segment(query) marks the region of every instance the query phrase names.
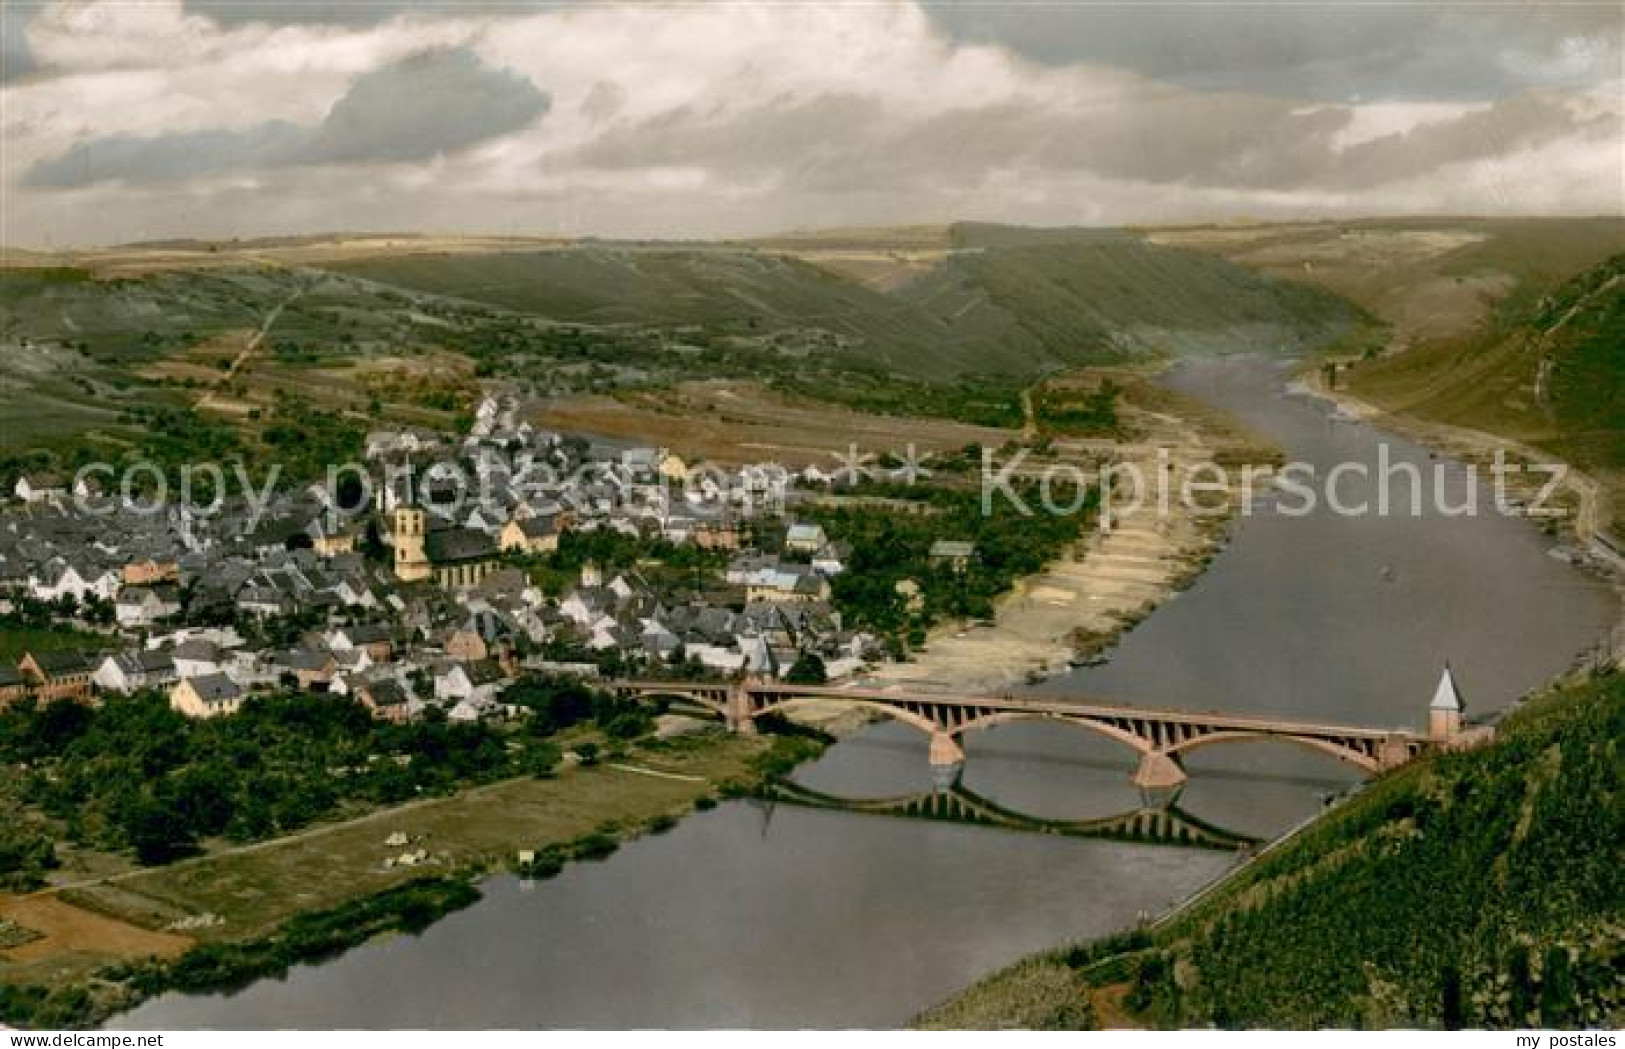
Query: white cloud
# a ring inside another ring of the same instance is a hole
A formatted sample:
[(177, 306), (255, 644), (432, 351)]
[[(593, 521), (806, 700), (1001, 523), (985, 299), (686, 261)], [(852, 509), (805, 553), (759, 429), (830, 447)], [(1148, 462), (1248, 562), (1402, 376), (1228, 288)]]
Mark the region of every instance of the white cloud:
[[(735, 234), (796, 226), (969, 218), (1099, 223), (1269, 215), (1468, 211), (1620, 211), (1621, 96), (1606, 84), (1514, 92), (1490, 99), (1341, 104), (1239, 90), (1203, 90), (1096, 62), (1035, 62), (994, 42), (955, 41), (913, 3), (842, 5), (617, 5), (390, 14), (364, 23), (215, 21), (170, 4), (53, 5), (28, 26), (34, 73), (0, 89), (6, 150), (0, 170), (11, 239), (89, 242), (186, 233), (232, 235), (360, 226), (655, 235)], [(431, 133), (461, 150), (429, 162), (384, 140), (413, 134), (408, 122), (380, 126), (359, 169), (331, 142), (320, 169), (220, 166), (164, 188), (109, 184), (70, 190), (23, 187), (29, 168), (109, 140), (207, 132), (251, 133), (275, 121), (313, 127), (367, 75), (428, 49), (470, 47), (490, 69), (515, 69), (553, 101), (544, 121), (495, 123), (501, 134), (483, 141)], [(1619, 48), (1580, 34), (1558, 48), (1577, 76)], [(1550, 33), (1529, 45), (1529, 54), (1551, 53)]]

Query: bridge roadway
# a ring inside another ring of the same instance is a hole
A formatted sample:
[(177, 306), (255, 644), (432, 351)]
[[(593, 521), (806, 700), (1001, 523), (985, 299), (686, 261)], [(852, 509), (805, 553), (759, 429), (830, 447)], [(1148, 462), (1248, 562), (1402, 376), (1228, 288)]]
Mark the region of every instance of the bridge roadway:
[(952, 778), (965, 760), (962, 738), (970, 732), (1020, 720), (1055, 720), (1084, 727), (1130, 747), (1141, 757), (1133, 782), (1144, 788), (1175, 788), (1187, 779), (1180, 758), (1198, 748), (1229, 741), (1271, 739), (1287, 741), (1326, 753), (1371, 774), (1396, 767), (1427, 749), (1447, 744), (1450, 739), (1411, 731), (1301, 721), (1261, 715), (1241, 715), (1211, 711), (1163, 710), (1108, 704), (1082, 697), (1016, 698), (1011, 696), (963, 695), (804, 685), (749, 678), (731, 682), (667, 681), (616, 681), (611, 686), (617, 694), (686, 702), (720, 715), (734, 732), (751, 732), (757, 719), (811, 703), (837, 703), (872, 710), (920, 730), (929, 736), (931, 766)]

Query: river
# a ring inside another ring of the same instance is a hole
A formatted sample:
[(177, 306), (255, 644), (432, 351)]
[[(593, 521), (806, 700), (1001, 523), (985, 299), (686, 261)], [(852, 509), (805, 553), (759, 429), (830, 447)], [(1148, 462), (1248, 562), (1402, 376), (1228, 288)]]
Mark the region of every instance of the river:
[[(1036, 950), (1113, 931), (1171, 906), (1234, 864), (1231, 852), (1092, 839), (739, 800), (684, 820), (672, 833), (633, 842), (604, 862), (572, 865), (555, 879), (530, 885), (505, 875), (487, 880), (484, 900), (417, 935), (391, 937), (229, 995), (164, 995), (115, 1020), (120, 1028), (891, 1027), (998, 967)], [(1343, 517), (1326, 508), (1299, 518), (1271, 512), (1270, 501), (1234, 522), (1226, 548), (1200, 580), (1120, 641), (1106, 666), (1076, 671), (1033, 688), (1035, 692), (1087, 694), (1131, 703), (1266, 713), (1419, 729), (1443, 661), (1450, 660), (1473, 715), (1493, 712), (1564, 669), (1608, 632), (1618, 611), (1611, 591), (1554, 555), (1551, 542), (1529, 523), (1493, 514)], [(1072, 727), (1030, 723), (998, 727), (968, 740), (964, 786), (1010, 809), (1053, 820), (1108, 816), (1143, 804), (1127, 780), (1135, 764), (1122, 748)], [(1283, 363), (1235, 356), (1182, 363), (1165, 381), (1219, 406), (1321, 473), (1344, 460), (1376, 465), (1379, 442), (1429, 478), (1436, 464), (1425, 451), (1334, 415), (1327, 403), (1291, 392)], [(1178, 810), (1215, 827), (1267, 837), (1299, 821), (1355, 778), (1330, 758), (1276, 743), (1243, 743), (1192, 754)], [(925, 741), (910, 729), (882, 723), (844, 740), (797, 776), (808, 788), (848, 797), (883, 797), (929, 790)], [(1465, 486), (1463, 467), (1442, 463), (1452, 503)], [(1340, 490), (1346, 504), (1360, 502), (1366, 487), (1350, 478)]]

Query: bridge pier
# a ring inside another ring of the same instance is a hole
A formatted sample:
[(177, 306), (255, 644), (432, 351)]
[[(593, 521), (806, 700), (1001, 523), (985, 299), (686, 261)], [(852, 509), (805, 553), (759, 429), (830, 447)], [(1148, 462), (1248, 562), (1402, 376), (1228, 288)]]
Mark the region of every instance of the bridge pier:
[(1133, 783), (1144, 790), (1163, 790), (1180, 787), (1185, 783), (1188, 777), (1177, 756), (1160, 751), (1148, 751), (1142, 753), (1140, 764), (1133, 778)]
[(929, 760), (932, 770), (934, 784), (940, 790), (948, 790), (959, 781), (965, 760), (965, 752), (956, 739), (947, 732), (932, 732), (929, 751)]
[(725, 716), (726, 726), (730, 732), (741, 735), (753, 735), (758, 731), (754, 721), (752, 700), (748, 685), (744, 682), (739, 682), (729, 689)]
[(1378, 744), (1377, 761), (1379, 770), (1386, 771), (1404, 764), (1410, 760), (1411, 752), (1407, 738), (1402, 734), (1395, 733), (1387, 736)]

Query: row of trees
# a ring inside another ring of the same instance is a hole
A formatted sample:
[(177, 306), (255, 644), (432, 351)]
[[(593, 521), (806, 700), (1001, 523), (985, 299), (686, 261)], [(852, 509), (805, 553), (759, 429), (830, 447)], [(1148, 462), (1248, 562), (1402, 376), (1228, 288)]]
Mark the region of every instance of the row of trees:
[[(1094, 492), (1077, 492), (1066, 481), (1051, 486), (1051, 505), (1077, 507), (1077, 513), (1053, 514), (1041, 509), (1036, 484), (1017, 481), (1011, 487), (1034, 512), (1026, 515), (1002, 497), (993, 499), (990, 513), (984, 514), (980, 491), (941, 487), (922, 488), (889, 483), (869, 483), (856, 488), (855, 493), (920, 502), (926, 513), (900, 513), (888, 508), (859, 505), (811, 508), (806, 512), (853, 549), (843, 571), (832, 582), (834, 602), (852, 624), (900, 641), (918, 645), (931, 625), (945, 618), (985, 618), (993, 615), (993, 602), (1020, 578), (1038, 572), (1075, 542), (1093, 516)], [(930, 558), (931, 545), (942, 538), (973, 542), (975, 555), (964, 565)], [(917, 607), (898, 584), (912, 582), (920, 589)]]
[[(565, 678), (525, 678), (510, 687), (506, 699), (530, 712), (521, 729), (499, 724), (454, 724), (432, 709), (420, 720), (400, 725), (377, 721), (361, 704), (344, 697), (293, 692), (252, 698), (232, 717), (193, 721), (174, 712), (158, 692), (111, 698), (97, 708), (74, 703), (22, 704), (0, 714), (0, 761), (6, 768), (6, 785), (16, 802), (48, 817), (56, 833), (77, 844), (112, 851), (132, 850), (142, 863), (162, 864), (194, 850), (202, 839), (220, 837), (240, 843), (283, 834), (348, 809), (390, 804), (513, 775), (549, 775), (560, 757), (553, 734), (589, 722), (614, 740), (633, 740), (653, 729), (650, 711)], [(7, 819), (12, 834), (0, 835), (0, 877), (35, 878), (47, 861), (37, 826)]]
[(1118, 436), (1123, 431), (1117, 405), (1121, 390), (1112, 380), (1106, 379), (1093, 390), (1076, 390), (1063, 387), (1042, 387), (1033, 397), (1038, 422), (1045, 432), (1077, 436), (1103, 437)]
[(92, 596), (82, 603), (69, 595), (50, 601), (43, 601), (21, 594), (12, 597), (13, 610), (0, 616), (0, 662), (13, 667), (25, 653), (72, 649), (92, 651), (109, 647), (115, 642), (109, 635), (81, 629), (72, 623), (106, 624), (114, 620), (114, 608), (110, 601)]

